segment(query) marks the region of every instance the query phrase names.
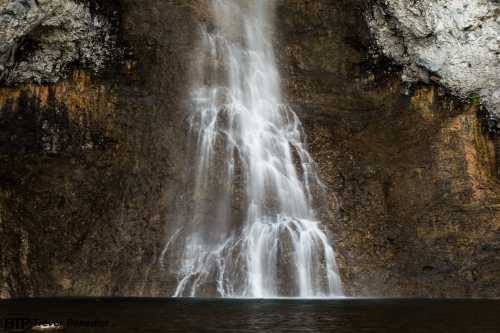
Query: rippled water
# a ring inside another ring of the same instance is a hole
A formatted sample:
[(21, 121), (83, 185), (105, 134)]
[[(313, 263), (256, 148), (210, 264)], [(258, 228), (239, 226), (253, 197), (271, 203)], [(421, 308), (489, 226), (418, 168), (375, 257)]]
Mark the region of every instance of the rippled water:
[[(0, 314), (3, 326), (6, 318), (27, 318), (58, 322), (63, 326), (66, 332), (187, 332), (290, 332), (385, 333), (495, 333), (500, 332), (500, 302), (492, 300), (386, 300), (382, 299), (304, 300), (283, 299), (279, 300), (177, 299), (100, 299), (48, 300), (33, 300), (11, 301), (0, 302)], [(95, 327), (81, 327), (93, 323)]]

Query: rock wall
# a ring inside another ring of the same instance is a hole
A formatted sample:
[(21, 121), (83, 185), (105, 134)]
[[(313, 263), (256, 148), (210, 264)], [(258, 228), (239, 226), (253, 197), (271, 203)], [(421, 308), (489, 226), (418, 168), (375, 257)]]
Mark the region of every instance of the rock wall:
[(408, 82), (422, 81), (426, 82), (433, 81), (442, 85), (461, 98), (480, 99), (482, 104), (487, 107), (493, 118), (500, 118), (500, 2), (493, 0), (421, 0), (415, 1), (393, 0), (380, 0), (375, 2), (367, 16), (371, 30), (382, 53), (403, 66), (402, 79)]
[(29, 82), (46, 83), (54, 82), (66, 77), (72, 67), (83, 66), (94, 71), (102, 70), (107, 62), (121, 53), (116, 48), (115, 22), (114, 18), (97, 14), (98, 3), (87, 4), (68, 0), (22, 0), (8, 1), (0, 1), (0, 80), (8, 84)]
[(400, 78), (405, 72), (390, 63), (370, 57), (372, 43), (370, 31), (363, 18), (371, 7), (361, 1), (297, 1), (283, 1), (280, 14), (282, 25), (282, 72), (287, 74), (286, 87), (289, 93), (289, 99), (305, 122), (312, 152), (318, 162), (323, 178), (330, 188), (331, 215), (322, 217), (332, 226), (344, 283), (349, 295), (376, 296), (418, 296), (437, 297), (498, 296), (499, 263), (500, 201), (498, 181), (498, 138), (488, 135), (484, 129), (484, 115), (480, 114), (478, 101), (465, 103), (448, 95), (435, 83), (417, 84), (406, 94), (406, 85)]
[(0, 88), (0, 147), (1, 267), (3, 275), (1, 286), (3, 296), (84, 295), (161, 295), (165, 287), (160, 287), (158, 257), (165, 241), (165, 225), (177, 213), (173, 199), (184, 192), (179, 184), (186, 141), (184, 121), (185, 113), (184, 98), (188, 83), (186, 76), (195, 26), (190, 8), (171, 1), (150, 1), (146, 2), (126, 1), (106, 2), (111, 21), (117, 21), (124, 55), (98, 74), (80, 63), (65, 79), (57, 73), (58, 82), (53, 84), (33, 82)]
[[(23, 77), (0, 87), (0, 236), (1, 296), (94, 295), (139, 295), (164, 296), (171, 284), (159, 264), (168, 226), (188, 209), (190, 180), (184, 176), (191, 166), (186, 122), (190, 67), (196, 54), (197, 22), (210, 20), (205, 11), (206, 0), (118, 0), (106, 2), (105, 11), (79, 4), (112, 25), (118, 34), (112, 50), (124, 50), (103, 70), (96, 72), (79, 60), (39, 80), (37, 71), (23, 70), (29, 77), (14, 75), (17, 64), (8, 68), (7, 77)], [(372, 7), (362, 0), (278, 0), (276, 47), (283, 76), (283, 89), (304, 123), (309, 137), (309, 144), (329, 190), (321, 211), (323, 223), (329, 227), (336, 244), (342, 277), (349, 296), (500, 296), (500, 248), (499, 139), (485, 130), (485, 119), (476, 100), (464, 102), (446, 94), (436, 83), (416, 84), (408, 92), (401, 76), (406, 72), (383, 57), (373, 58), (370, 28), (365, 19)], [(22, 37), (25, 48), (16, 49), (16, 59), (30, 59), (38, 43), (31, 44), (32, 38)], [(41, 25), (21, 36), (46, 35)]]

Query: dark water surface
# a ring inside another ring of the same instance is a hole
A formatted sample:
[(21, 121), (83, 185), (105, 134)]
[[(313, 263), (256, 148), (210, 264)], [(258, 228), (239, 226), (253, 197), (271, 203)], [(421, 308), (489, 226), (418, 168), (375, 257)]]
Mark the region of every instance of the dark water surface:
[(34, 299), (10, 300), (0, 302), (1, 329), (8, 332), (33, 331), (32, 327), (41, 322), (58, 323), (59, 332), (94, 332), (259, 332), (325, 332), (348, 333), (380, 332), (387, 333), (440, 332), (466, 333), (500, 332), (500, 301), (492, 300), (423, 300), (389, 299), (299, 300), (286, 299), (272, 300), (253, 300), (125, 298), (85, 298), (83, 299)]

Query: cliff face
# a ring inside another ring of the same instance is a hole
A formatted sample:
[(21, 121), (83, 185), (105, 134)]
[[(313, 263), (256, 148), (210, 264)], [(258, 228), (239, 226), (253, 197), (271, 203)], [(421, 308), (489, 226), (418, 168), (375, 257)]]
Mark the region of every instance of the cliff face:
[[(83, 66), (93, 71), (102, 70), (111, 57), (117, 57), (115, 19), (111, 16), (107, 17), (96, 12), (100, 7), (99, 3), (86, 4), (69, 0), (22, 0), (8, 1), (0, 1), (0, 39), (3, 43), (0, 47), (0, 78), (4, 83), (45, 82), (56, 82), (61, 78), (66, 77), (71, 67)], [(104, 11), (112, 13), (113, 9), (110, 5)]]
[(178, 5), (174, 2), (158, 0), (145, 3), (136, 1), (106, 2), (107, 8), (101, 15), (112, 15), (119, 29), (124, 57), (118, 57), (96, 76), (93, 69), (69, 70), (68, 79), (60, 75), (56, 84), (29, 83), (0, 88), (0, 156), (1, 247), (2, 287), (4, 296), (78, 295), (162, 295), (157, 260), (164, 243), (165, 223), (173, 218), (177, 209), (171, 206), (172, 198), (182, 194), (183, 190), (178, 187), (185, 145), (185, 108), (181, 108), (188, 86), (185, 76), (195, 24), (189, 7)]
[(498, 140), (485, 133), (478, 103), (463, 103), (444, 94), (443, 89), (435, 84), (415, 85), (407, 97), (401, 70), (382, 59), (373, 59), (368, 56), (373, 46), (369, 29), (362, 17), (372, 9), (360, 1), (285, 1), (281, 10), (283, 38), (283, 72), (288, 75), (287, 86), (291, 102), (300, 110), (308, 132), (311, 149), (319, 164), (323, 178), (331, 189), (330, 204), (337, 195), (338, 209), (331, 222), (344, 281), (350, 295), (381, 296), (497, 296), (500, 290), (495, 286), (500, 277), (498, 265), (500, 215), (497, 158)]
[[(374, 2), (373, 7), (365, 14), (379, 48), (383, 53), (403, 66), (402, 79), (407, 82), (423, 81), (425, 82), (434, 81), (444, 86), (454, 94), (462, 98), (481, 99), (481, 103), (487, 107), (493, 119), (497, 120), (500, 116), (500, 2), (493, 0), (452, 0), (431, 1), (421, 0), (412, 2), (396, 0), (382, 0)], [(491, 123), (491, 129), (497, 131), (499, 129)]]
[[(80, 59), (61, 66), (60, 73), (50, 69), (39, 84), (33, 71), (20, 68), (21, 59), (34, 64), (37, 54), (53, 47), (31, 41), (45, 39), (44, 24), (34, 26), (29, 32), (10, 39), (18, 46), (0, 91), (0, 220), (2, 296), (83, 295), (163, 295), (169, 284), (158, 263), (166, 239), (165, 228), (188, 208), (190, 181), (184, 174), (190, 166), (186, 123), (190, 65), (195, 55), (197, 21), (211, 19), (204, 14), (205, 1), (119, 0), (100, 8), (82, 7), (92, 17), (100, 17), (117, 36), (111, 48), (115, 61), (108, 62), (106, 69), (95, 74), (98, 68)], [(407, 70), (382, 57), (372, 58), (373, 39), (365, 16), (373, 10), (363, 1), (333, 1), (279, 0), (276, 42), (286, 95), (304, 122), (309, 138), (309, 145), (329, 190), (322, 218), (335, 240), (341, 272), (347, 292), (354, 296), (500, 296), (500, 196), (498, 182), (498, 138), (487, 133), (477, 101), (461, 102), (446, 94), (436, 83), (415, 84), (409, 92), (401, 77)]]

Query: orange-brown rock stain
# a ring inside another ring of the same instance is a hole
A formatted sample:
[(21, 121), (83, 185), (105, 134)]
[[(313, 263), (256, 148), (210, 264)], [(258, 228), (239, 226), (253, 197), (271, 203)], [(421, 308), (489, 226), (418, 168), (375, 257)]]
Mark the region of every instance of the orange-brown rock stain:
[(411, 110), (415, 110), (427, 121), (431, 121), (435, 120), (436, 115), (432, 110), (435, 100), (436, 91), (435, 87), (419, 87), (411, 97), (410, 103), (411, 107)]
[(60, 81), (54, 84), (42, 84), (30, 83), (14, 87), (0, 87), (0, 109), (10, 104), (12, 112), (16, 112), (20, 106), (20, 100), (22, 96), (35, 100), (38, 107), (42, 108), (48, 107), (52, 102), (59, 106), (64, 106), (68, 112), (69, 120), (82, 127), (97, 127), (105, 132), (112, 130), (111, 126), (105, 126), (110, 123), (109, 118), (112, 117), (117, 104), (117, 97), (110, 93), (108, 87), (95, 81), (89, 72), (82, 70), (75, 70), (68, 79)]

